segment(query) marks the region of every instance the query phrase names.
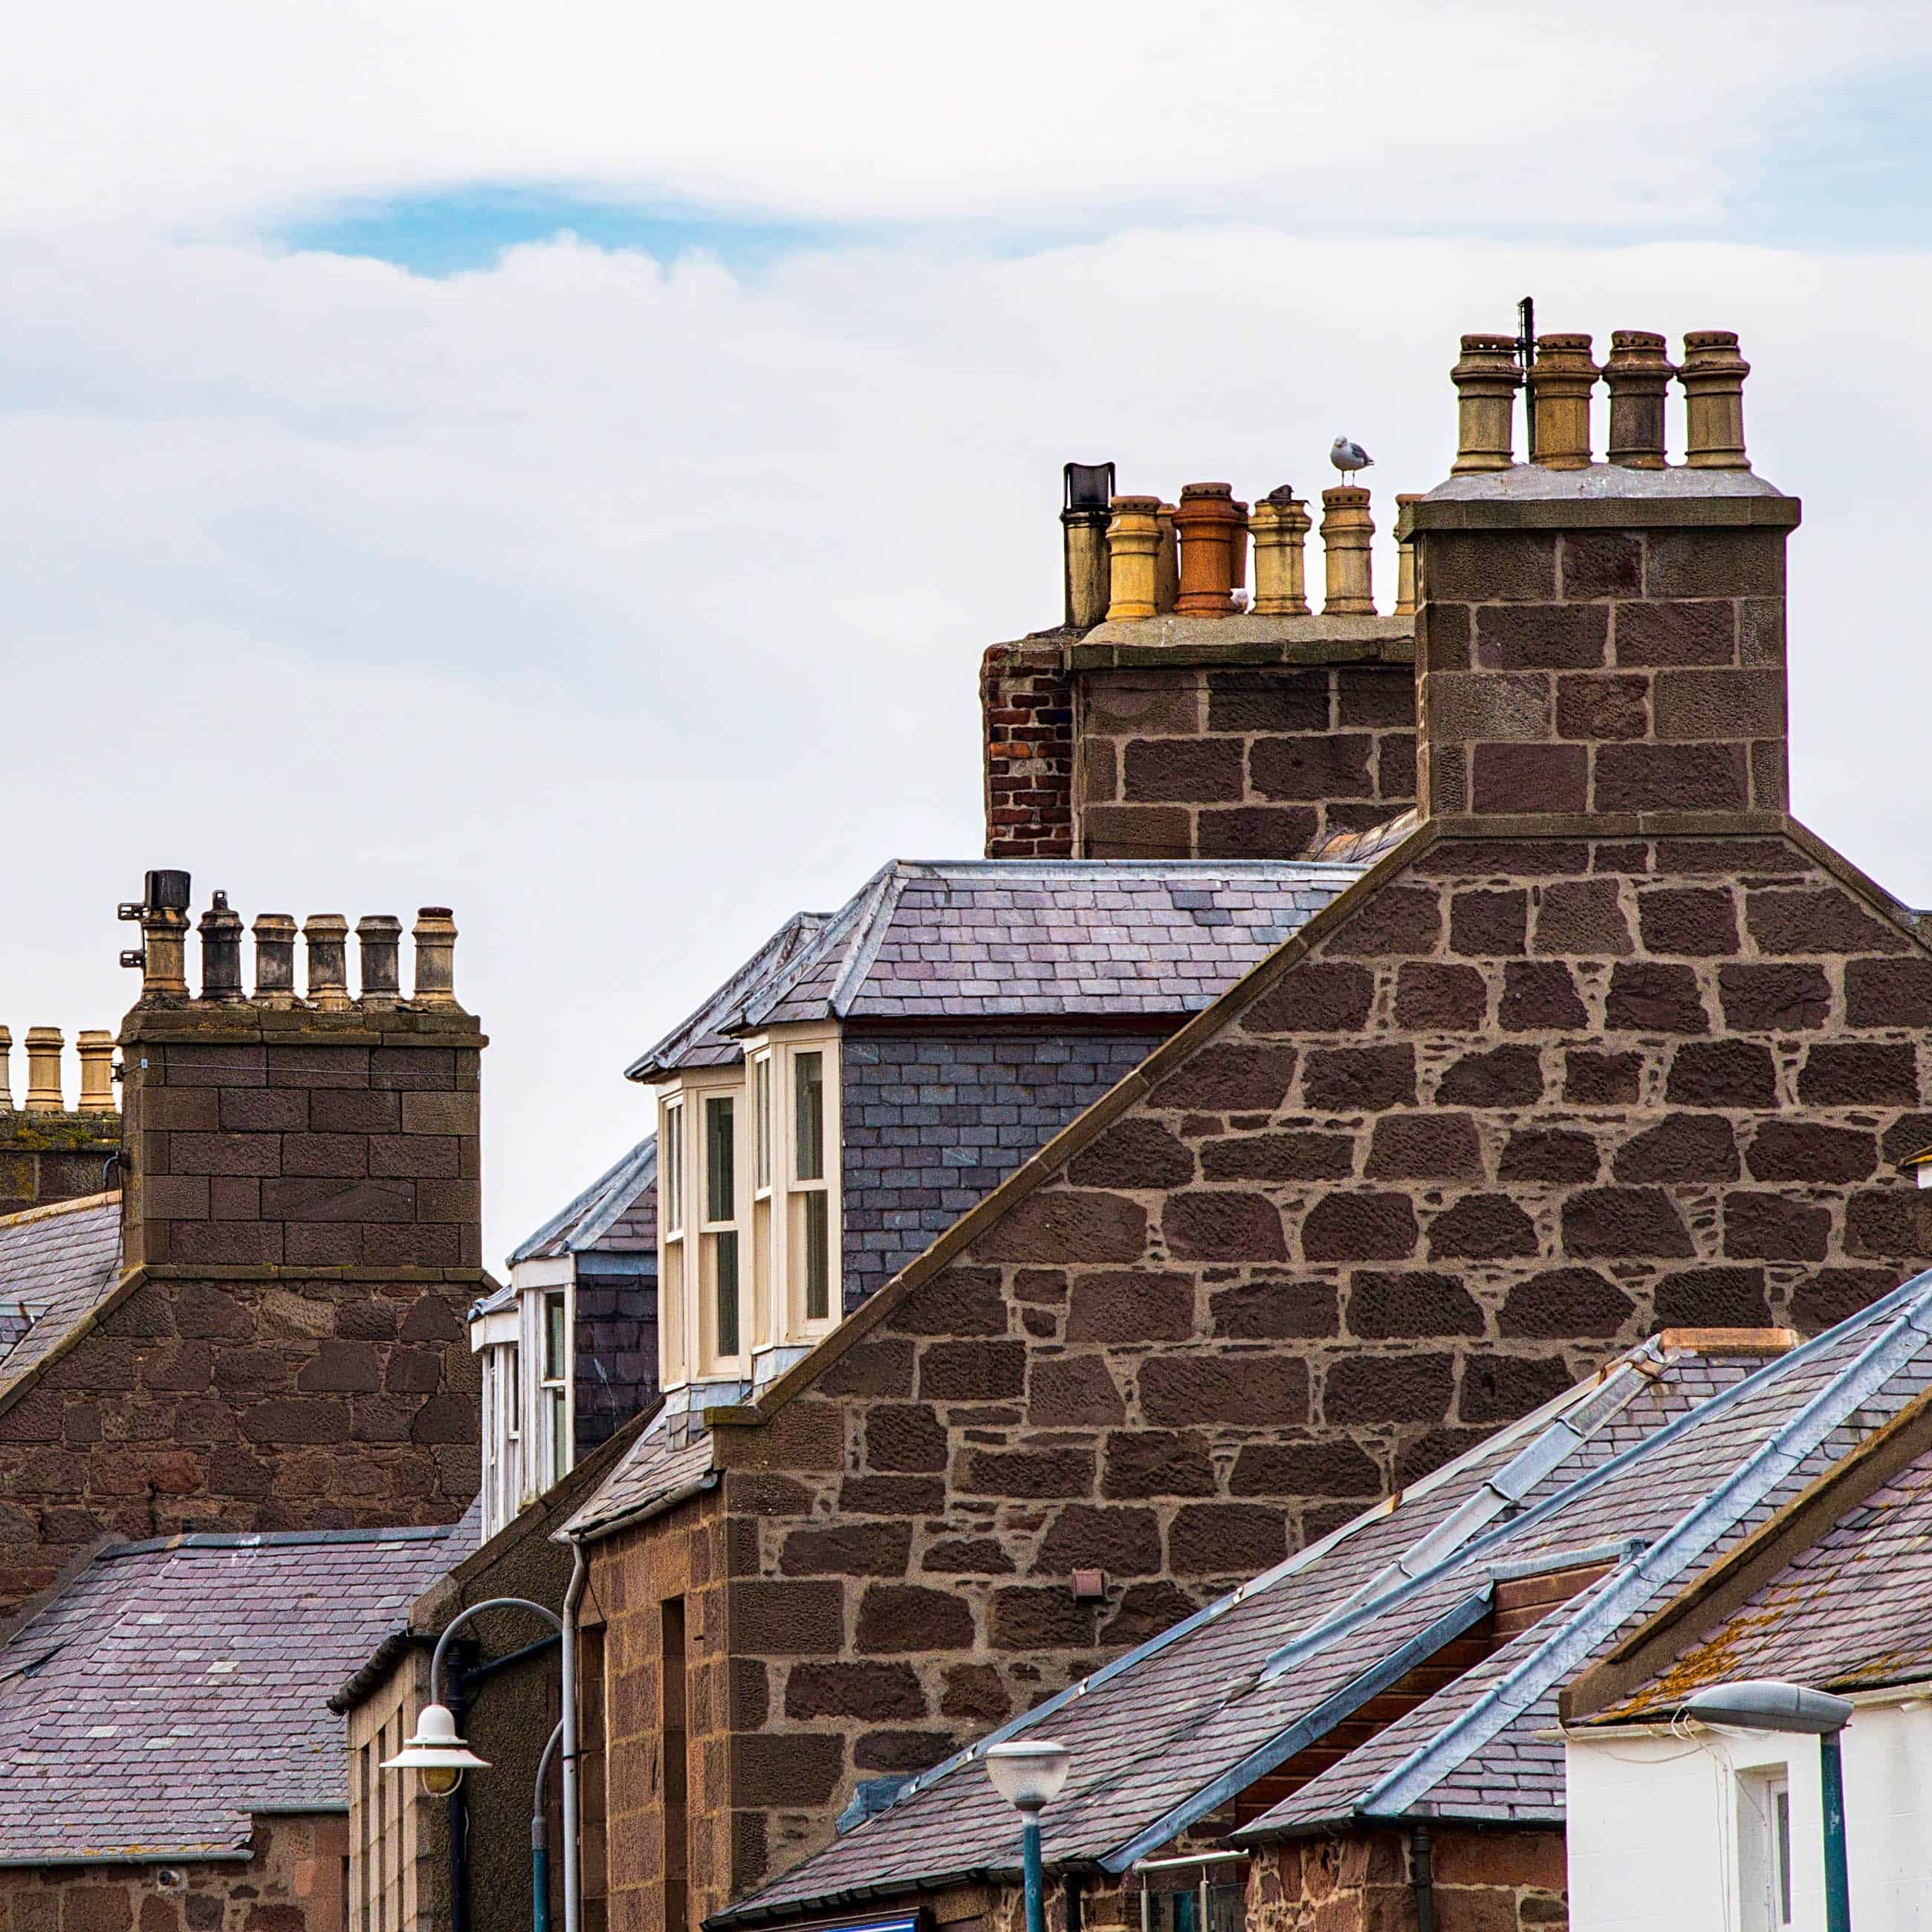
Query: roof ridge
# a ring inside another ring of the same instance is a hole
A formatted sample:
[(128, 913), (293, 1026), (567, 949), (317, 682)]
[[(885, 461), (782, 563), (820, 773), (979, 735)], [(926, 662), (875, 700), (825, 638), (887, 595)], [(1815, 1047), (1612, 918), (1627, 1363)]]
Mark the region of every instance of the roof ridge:
[(46, 1203), (0, 1216), (0, 1231), (82, 1210), (99, 1208), (121, 1199), (121, 1190), (115, 1189)]
[(848, 944), (873, 898), (882, 892), (899, 861), (892, 861), (877, 869), (838, 908), (824, 917), (823, 923), (805, 944), (764, 980), (748, 989), (729, 1019), (721, 1016), (718, 1030), (754, 1028), (842, 943)]

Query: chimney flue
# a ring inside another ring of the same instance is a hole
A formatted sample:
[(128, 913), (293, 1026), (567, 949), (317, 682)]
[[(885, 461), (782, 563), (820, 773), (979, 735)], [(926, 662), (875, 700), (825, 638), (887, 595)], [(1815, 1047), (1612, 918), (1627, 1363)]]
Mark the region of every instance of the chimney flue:
[(140, 920), (144, 942), (140, 953), (126, 955), (124, 963), (140, 964), (143, 973), (140, 1004), (175, 1004), (185, 1002), (190, 995), (185, 972), (185, 946), (190, 923), (188, 909), (191, 902), (191, 878), (186, 871), (157, 868), (145, 874), (142, 901), (137, 906), (122, 908), (122, 916)]
[(402, 928), (399, 920), (390, 915), (368, 915), (359, 920), (356, 928), (360, 952), (359, 1004), (366, 1008), (393, 1007), (400, 1002), (399, 950)]
[(342, 914), (326, 914), (310, 915), (302, 928), (307, 948), (307, 996), (309, 1004), (321, 1012), (350, 1010), (353, 1004), (347, 992), (346, 957), (347, 922)]
[(62, 1033), (56, 1028), (39, 1026), (28, 1028), (25, 1040), (28, 1062), (28, 1084), (24, 1110), (29, 1114), (57, 1113), (64, 1111), (62, 1081)]
[(1454, 474), (1509, 469), (1514, 464), (1513, 418), (1515, 394), (1524, 381), (1514, 337), (1472, 333), (1461, 337), (1462, 356), (1450, 373), (1458, 394), (1458, 454), (1451, 469)]
[(1155, 602), (1156, 615), (1168, 615), (1174, 610), (1179, 592), (1178, 538), (1175, 523), (1177, 506), (1162, 502), (1156, 513), (1157, 544), (1155, 556)]
[(1640, 469), (1661, 469), (1666, 466), (1666, 396), (1670, 381), (1677, 371), (1667, 358), (1666, 338), (1659, 333), (1641, 330), (1613, 331), (1611, 353), (1603, 368), (1610, 395), (1607, 458), (1612, 465)]
[(1396, 494), (1397, 514), (1394, 531), (1397, 547), (1397, 593), (1394, 615), (1413, 616), (1415, 610), (1416, 596), (1415, 557), (1412, 536), (1412, 506), (1423, 500), (1422, 493), (1403, 493)]
[(1528, 377), (1534, 397), (1535, 444), (1532, 460), (1541, 466), (1558, 470), (1587, 467), (1591, 461), (1590, 400), (1600, 373), (1591, 356), (1592, 340), (1588, 334), (1554, 334), (1538, 338), (1536, 358)]
[(1326, 592), (1323, 615), (1376, 615), (1372, 592), (1371, 545), (1375, 530), (1370, 514), (1370, 492), (1358, 486), (1342, 485), (1323, 491), (1324, 514), (1320, 530), (1325, 550)]
[(255, 944), (256, 1004), (273, 1009), (292, 1009), (299, 1004), (295, 992), (294, 955), (296, 934), (296, 924), (290, 915), (265, 913), (258, 915), (252, 927)]
[(1734, 332), (1712, 330), (1687, 332), (1684, 337), (1684, 358), (1677, 375), (1686, 398), (1686, 455), (1688, 467), (1748, 470), (1742, 416), (1742, 388), (1751, 366), (1738, 353), (1738, 338)]
[(1108, 622), (1141, 620), (1154, 616), (1156, 608), (1156, 550), (1159, 534), (1156, 517), (1161, 506), (1157, 496), (1124, 496), (1113, 499), (1112, 516), (1108, 533), (1110, 561), (1110, 601), (1107, 614)]
[(415, 944), (413, 1004), (440, 1010), (455, 1010), (458, 1007), (453, 989), (453, 952), (458, 934), (451, 908), (425, 907), (420, 909), (412, 933)]
[(113, 1034), (104, 1030), (86, 1030), (77, 1034), (76, 1049), (80, 1069), (80, 1112), (85, 1114), (110, 1114), (115, 1112), (112, 1060), (115, 1043)]
[(13, 1041), (10, 1030), (4, 1025), (0, 1025), (0, 1112), (13, 1112), (13, 1104), (10, 1084), (10, 1058)]
[(229, 906), (226, 892), (217, 890), (199, 923), (202, 970), (202, 1000), (212, 1003), (233, 1004), (243, 1002), (241, 954), (242, 921)]
[(1230, 484), (1222, 482), (1190, 484), (1183, 488), (1174, 518), (1180, 549), (1180, 584), (1175, 614), (1184, 616), (1220, 617), (1229, 614), (1234, 578), (1233, 543), (1240, 520)]
[(1258, 616), (1309, 616), (1305, 579), (1305, 538), (1312, 524), (1305, 504), (1294, 496), (1291, 486), (1282, 484), (1255, 506), (1250, 520), (1255, 547), (1255, 596), (1252, 610)]
[(1068, 627), (1084, 631), (1104, 620), (1111, 595), (1107, 530), (1114, 482), (1114, 464), (1088, 465), (1069, 462), (1064, 467), (1064, 505), (1062, 512), (1065, 622)]

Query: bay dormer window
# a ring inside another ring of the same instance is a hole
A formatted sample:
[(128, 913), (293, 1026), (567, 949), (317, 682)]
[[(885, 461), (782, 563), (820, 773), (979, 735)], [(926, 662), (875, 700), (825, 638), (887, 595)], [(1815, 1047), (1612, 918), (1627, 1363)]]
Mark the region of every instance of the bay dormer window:
[(663, 1382), (667, 1388), (688, 1381), (692, 1366), (684, 1316), (686, 1303), (686, 1168), (685, 1104), (680, 1097), (664, 1101), (660, 1120), (660, 1203), (661, 1351)]
[(831, 1188), (828, 1176), (828, 1112), (825, 1050), (815, 1047), (794, 1049), (790, 1055), (793, 1092), (794, 1134), (788, 1274), (793, 1284), (792, 1324), (796, 1333), (808, 1333), (829, 1324), (832, 1312)]
[(700, 1321), (707, 1368), (725, 1369), (736, 1365), (744, 1350), (740, 1270), (740, 1236), (737, 1224), (738, 1176), (737, 1094), (706, 1093), (703, 1097), (704, 1218), (700, 1226), (702, 1305)]

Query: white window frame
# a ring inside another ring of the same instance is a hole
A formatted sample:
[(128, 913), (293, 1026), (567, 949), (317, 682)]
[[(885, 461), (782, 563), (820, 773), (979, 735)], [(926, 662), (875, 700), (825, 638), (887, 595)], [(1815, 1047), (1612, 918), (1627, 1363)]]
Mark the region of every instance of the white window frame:
[(690, 1106), (681, 1085), (659, 1089), (659, 1362), (661, 1386), (668, 1390), (689, 1382), (695, 1355), (689, 1346), (685, 1219), (688, 1194), (686, 1134)]
[(1792, 1922), (1791, 1782), (1788, 1762), (1738, 1768), (1734, 1774), (1739, 1932), (1787, 1932)]
[[(537, 1342), (532, 1359), (536, 1412), (533, 1438), (542, 1467), (540, 1492), (568, 1474), (574, 1466), (574, 1294), (570, 1286), (543, 1287), (533, 1296)], [(558, 1373), (550, 1373), (551, 1311), (554, 1307), (562, 1313)]]
[[(784, 1054), (784, 1171), (787, 1195), (783, 1236), (786, 1288), (784, 1339), (790, 1342), (814, 1341), (836, 1327), (842, 1316), (842, 1134), (838, 1097), (840, 1064), (836, 1033), (802, 1034), (785, 1040)], [(802, 1059), (814, 1054), (820, 1056), (820, 1174), (809, 1178), (800, 1175), (798, 1084)], [(822, 1315), (808, 1312), (806, 1202), (814, 1195), (824, 1198), (826, 1234), (826, 1306)]]
[[(743, 1130), (746, 1095), (742, 1080), (729, 1084), (710, 1083), (694, 1091), (696, 1119), (693, 1126), (698, 1190), (690, 1210), (698, 1216), (697, 1358), (704, 1378), (722, 1379), (743, 1372), (748, 1363), (753, 1340), (748, 1331), (745, 1203), (747, 1196), (748, 1138)], [(729, 1214), (714, 1219), (710, 1212), (713, 1178), (711, 1166), (710, 1130), (714, 1108), (729, 1107), (732, 1124)], [(730, 1252), (735, 1271), (736, 1345), (727, 1350), (718, 1318), (721, 1302), (718, 1282), (720, 1256)]]
[(470, 1337), (472, 1352), (480, 1358), (482, 1390), (482, 1484), (484, 1538), (505, 1527), (521, 1506), (521, 1420), (519, 1402), (520, 1310), (511, 1304), (470, 1323)]

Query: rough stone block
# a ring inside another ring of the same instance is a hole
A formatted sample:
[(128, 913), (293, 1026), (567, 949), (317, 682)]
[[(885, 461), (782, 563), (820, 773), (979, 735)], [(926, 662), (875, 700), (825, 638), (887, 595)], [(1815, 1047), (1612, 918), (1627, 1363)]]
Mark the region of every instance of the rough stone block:
[(1493, 1260), (1535, 1256), (1540, 1245), (1534, 1221), (1512, 1196), (1498, 1192), (1467, 1195), (1435, 1216), (1428, 1227), (1428, 1253), (1432, 1259)]
[[(1602, 667), (1606, 660), (1609, 632), (1609, 607), (1585, 602), (1488, 605), (1477, 612), (1476, 661), (1480, 666), (1502, 672), (1529, 670), (1583, 670)], [(1481, 732), (1473, 736), (1511, 735)]]

